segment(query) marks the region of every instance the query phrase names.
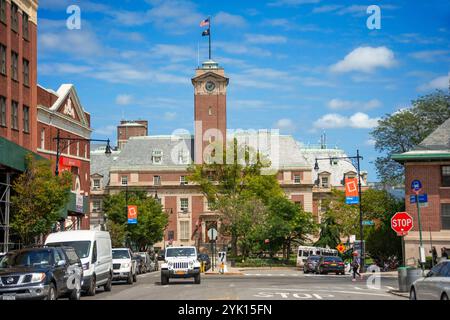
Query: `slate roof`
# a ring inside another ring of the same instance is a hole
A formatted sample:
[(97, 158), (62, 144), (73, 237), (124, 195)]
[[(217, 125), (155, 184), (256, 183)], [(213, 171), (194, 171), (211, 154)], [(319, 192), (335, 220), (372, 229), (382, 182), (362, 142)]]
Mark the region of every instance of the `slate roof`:
[(103, 176), (102, 181), (102, 186), (107, 186), (109, 183), (109, 174), (111, 166), (115, 162), (118, 157), (119, 152), (113, 151), (111, 155), (107, 156), (105, 153), (104, 145), (103, 147), (96, 146), (96, 149), (94, 149), (94, 146), (91, 146), (91, 151), (90, 155), (91, 161), (91, 165), (90, 172), (91, 176), (95, 174), (99, 174)]
[(415, 148), (415, 150), (450, 150), (450, 118), (447, 120), (432, 133)]

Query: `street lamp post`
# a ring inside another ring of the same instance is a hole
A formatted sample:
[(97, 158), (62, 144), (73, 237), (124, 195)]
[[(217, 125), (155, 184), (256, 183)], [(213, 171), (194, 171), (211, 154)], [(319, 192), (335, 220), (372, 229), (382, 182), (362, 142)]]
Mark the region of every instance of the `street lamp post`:
[(361, 250), (360, 263), (361, 267), (360, 268), (360, 272), (365, 272), (365, 259), (364, 240), (363, 223), (362, 200), (362, 192), (361, 175), (360, 160), (364, 160), (362, 156), (361, 157), (358, 149), (357, 152), (357, 156), (348, 157), (350, 156), (344, 157), (339, 157), (317, 158), (315, 159), (315, 163), (314, 170), (318, 172), (319, 168), (318, 161), (325, 160), (329, 160), (332, 165), (333, 160), (345, 159), (356, 160), (357, 164), (358, 185), (359, 201), (359, 210), (360, 222), (359, 220), (360, 228)]

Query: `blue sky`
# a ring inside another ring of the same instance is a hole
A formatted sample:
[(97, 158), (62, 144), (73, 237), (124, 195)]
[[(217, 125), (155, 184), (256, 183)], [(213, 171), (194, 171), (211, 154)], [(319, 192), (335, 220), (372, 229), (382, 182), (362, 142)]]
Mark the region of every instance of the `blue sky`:
[[(450, 6), (447, 0), (417, 1), (369, 1), (287, 0), (252, 1), (122, 0), (106, 1), (40, 0), (39, 19), (38, 76), (40, 85), (56, 90), (62, 82), (75, 84), (84, 108), (91, 113), (93, 137), (116, 139), (115, 127), (121, 119), (148, 119), (150, 134), (169, 134), (180, 127), (193, 132), (193, 90), (190, 80), (197, 65), (199, 47), (201, 62), (207, 58), (207, 38), (201, 38), (200, 20), (212, 15), (213, 58), (223, 66), (230, 80), (228, 95), (228, 127), (234, 129), (277, 128), (306, 144), (318, 144), (322, 132), (326, 131), (329, 145), (340, 147), (352, 156), (358, 147), (364, 157), (363, 168), (369, 171), (369, 181), (378, 180), (372, 163), (377, 155), (369, 134), (379, 117), (410, 106), (411, 100), (440, 88), (448, 88), (450, 65)], [(77, 4), (81, 10), (81, 30), (66, 29), (67, 6)], [(381, 30), (369, 30), (366, 25), (368, 6), (373, 4), (381, 6)]]

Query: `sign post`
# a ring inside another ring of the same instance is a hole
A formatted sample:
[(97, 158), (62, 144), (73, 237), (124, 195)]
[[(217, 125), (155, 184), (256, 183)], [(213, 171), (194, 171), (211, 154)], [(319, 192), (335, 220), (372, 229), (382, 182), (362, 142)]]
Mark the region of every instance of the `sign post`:
[(419, 195), (421, 190), (422, 190), (422, 184), (420, 180), (413, 180), (411, 184), (411, 188), (414, 193), (415, 193), (416, 197), (416, 201), (418, 217), (419, 229), (419, 242), (420, 240), (419, 249), (419, 257), (422, 270), (424, 270), (424, 268), (426, 260), (425, 255), (425, 251), (423, 246), (422, 231), (421, 221), (420, 204), (420, 199)]
[(210, 240), (212, 247), (212, 271), (216, 270), (215, 269), (216, 261), (215, 253), (216, 249), (217, 231), (215, 228), (212, 228), (208, 230), (207, 234)]

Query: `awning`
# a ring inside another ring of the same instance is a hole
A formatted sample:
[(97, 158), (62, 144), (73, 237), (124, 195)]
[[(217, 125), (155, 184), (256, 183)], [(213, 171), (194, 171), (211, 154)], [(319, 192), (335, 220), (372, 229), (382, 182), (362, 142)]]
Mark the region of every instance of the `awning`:
[(69, 200), (68, 201), (66, 205), (61, 209), (60, 214), (61, 219), (66, 219), (69, 215), (74, 216), (79, 215), (83, 215), (88, 214), (89, 210), (89, 197), (75, 194), (76, 193), (70, 192)]
[(0, 137), (0, 165), (10, 168), (17, 171), (24, 172), (26, 168), (25, 158), (27, 154), (32, 154), (36, 160), (47, 160), (39, 155), (27, 149), (26, 149), (19, 145), (6, 139), (7, 138)]

